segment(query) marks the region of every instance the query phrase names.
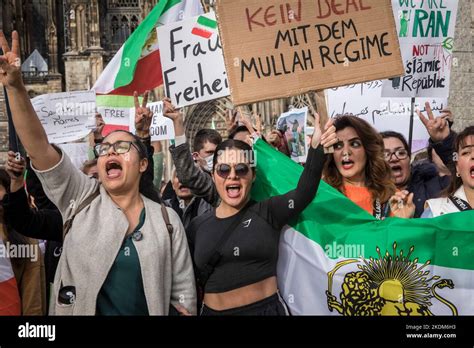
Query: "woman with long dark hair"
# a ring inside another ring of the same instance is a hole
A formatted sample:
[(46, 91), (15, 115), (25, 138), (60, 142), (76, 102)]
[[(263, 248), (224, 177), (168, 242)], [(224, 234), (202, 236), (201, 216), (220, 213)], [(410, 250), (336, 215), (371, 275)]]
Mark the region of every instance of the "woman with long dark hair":
[(248, 143), (232, 139), (225, 141), (218, 146), (214, 155), (212, 177), (220, 199), (219, 205), (216, 209), (193, 220), (190, 227), (190, 243), (199, 280), (203, 288), (204, 298), (201, 310), (201, 315), (287, 315), (288, 311), (278, 292), (276, 275), (280, 230), (292, 219), (297, 217), (315, 197), (321, 177), (324, 156), (323, 147), (329, 147), (336, 143), (335, 129), (329, 122), (323, 135), (319, 126), (319, 117), (317, 117), (315, 130), (309, 151), (306, 165), (296, 188), (284, 195), (276, 196), (261, 202), (251, 201), (250, 191), (256, 176), (253, 150)]
[(396, 192), (396, 188), (391, 178), (391, 169), (384, 159), (384, 145), (383, 140), (379, 133), (365, 121), (354, 116), (339, 116), (334, 119), (334, 124), (339, 141), (334, 147), (334, 154), (328, 156), (324, 170), (324, 180), (345, 195), (356, 204), (379, 220), (391, 215), (408, 218), (413, 216), (412, 212), (413, 206), (413, 195), (405, 191)]
[(474, 205), (474, 126), (469, 126), (457, 135), (455, 142), (455, 166), (451, 168), (451, 175), (453, 179), (448, 189), (444, 191), (441, 198), (431, 199), (426, 202), (426, 209), (422, 215), (423, 218), (431, 217), (435, 217), (449, 213), (471, 210)]
[[(10, 102), (13, 120), (16, 130), (47, 195), (60, 211), (67, 227), (61, 258), (57, 269), (52, 294), (50, 314), (69, 315), (168, 315), (171, 303), (185, 313), (195, 313), (196, 299), (192, 264), (183, 227), (176, 213), (147, 198), (140, 190), (141, 177), (148, 167), (147, 152), (138, 136), (124, 131), (111, 132), (95, 149), (98, 157), (97, 163), (99, 180), (91, 179), (75, 168), (66, 154), (48, 142), (47, 136), (32, 106), (22, 80), (19, 62), (20, 48), (18, 33), (13, 31), (12, 50), (0, 30), (0, 41), (4, 54), (0, 59), (0, 81), (6, 88)], [(151, 122), (152, 114), (146, 107), (146, 97), (141, 108), (136, 95), (136, 113)], [(139, 134), (141, 138), (150, 134)]]

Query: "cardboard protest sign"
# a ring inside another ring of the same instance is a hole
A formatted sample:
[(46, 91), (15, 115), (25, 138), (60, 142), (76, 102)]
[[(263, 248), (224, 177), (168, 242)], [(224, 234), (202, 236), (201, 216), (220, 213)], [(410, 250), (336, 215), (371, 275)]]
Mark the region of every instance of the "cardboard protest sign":
[(426, 1), (392, 0), (402, 54), (405, 67), (405, 76), (385, 82), (383, 88), (383, 96), (390, 97), (426, 97), (449, 98), (450, 75), (453, 58), (454, 36), (457, 12), (458, 0), (436, 0)]
[[(334, 117), (338, 115), (350, 114), (362, 118), (380, 132), (385, 131), (395, 131), (403, 134), (408, 142), (411, 108), (411, 98), (382, 98), (382, 88), (384, 80), (377, 80), (365, 83), (352, 85), (327, 90), (329, 116)], [(413, 152), (416, 152), (427, 147), (429, 136), (423, 124), (415, 112), (414, 117), (413, 139), (412, 148)], [(447, 99), (433, 98), (416, 98), (415, 108), (420, 109), (426, 116), (425, 109), (425, 102), (430, 102), (435, 116), (439, 116), (441, 110), (447, 107)]]
[(281, 115), (277, 121), (277, 128), (283, 132), (287, 141), (290, 152), (290, 157), (295, 161), (299, 163), (305, 162), (306, 160), (308, 150), (306, 140), (306, 128), (308, 112), (308, 108), (306, 107), (299, 109), (293, 109)]
[[(150, 135), (152, 141), (157, 141), (173, 139), (175, 138), (174, 128), (172, 120), (163, 116), (163, 102), (159, 101), (161, 102), (148, 103), (147, 106), (154, 113), (152, 123), (150, 127)], [(134, 119), (135, 109), (131, 108), (129, 112), (132, 116), (130, 118), (129, 124), (129, 128), (132, 133), (135, 133), (135, 124)]]
[(157, 28), (163, 74), (165, 93), (177, 107), (181, 107), (199, 103), (210, 100), (228, 96), (230, 94), (228, 86), (227, 76), (225, 68), (215, 14), (211, 12), (188, 20), (176, 22)]
[(31, 102), (46, 132), (49, 142), (58, 144), (75, 141), (83, 138), (88, 135), (95, 124), (96, 97), (94, 91), (79, 91), (75, 92), (70, 92), (41, 95), (32, 99)]
[(391, 0), (276, 0), (272, 1), (234, 0), (217, 0), (217, 16), (233, 103), (239, 105), (264, 100), (286, 97), (311, 91), (402, 75), (404, 71), (394, 21)]

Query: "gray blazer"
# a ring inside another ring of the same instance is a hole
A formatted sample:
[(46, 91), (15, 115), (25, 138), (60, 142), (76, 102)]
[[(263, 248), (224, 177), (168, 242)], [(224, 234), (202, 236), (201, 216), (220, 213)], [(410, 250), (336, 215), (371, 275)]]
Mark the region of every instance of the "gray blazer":
[[(50, 309), (51, 315), (95, 315), (97, 296), (115, 260), (127, 232), (128, 222), (125, 215), (113, 201), (98, 181), (89, 178), (74, 167), (67, 155), (63, 153), (60, 162), (54, 167), (44, 171), (35, 170), (47, 195), (60, 211), (64, 221), (70, 218), (78, 206), (100, 186), (100, 195), (87, 207), (77, 215), (70, 231), (64, 240), (63, 251), (59, 262), (51, 292), (52, 299)], [(184, 229), (177, 215), (171, 208), (167, 210), (174, 229), (172, 240), (172, 255), (169, 235), (162, 215), (160, 205), (142, 196), (146, 211), (146, 219), (142, 229), (143, 237), (141, 241), (133, 241), (138, 253), (143, 281), (144, 290), (150, 315), (168, 315), (170, 303), (184, 307), (192, 314), (196, 314), (196, 292), (192, 262)], [(63, 286), (74, 286), (76, 290), (75, 302), (70, 305), (64, 305), (58, 302), (58, 291)]]

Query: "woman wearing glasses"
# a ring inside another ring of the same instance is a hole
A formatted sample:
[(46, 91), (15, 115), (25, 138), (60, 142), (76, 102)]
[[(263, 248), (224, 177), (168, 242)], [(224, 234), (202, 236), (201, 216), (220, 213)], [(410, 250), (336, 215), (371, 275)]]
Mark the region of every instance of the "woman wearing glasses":
[[(425, 162), (410, 164), (411, 153), (407, 142), (403, 135), (396, 132), (389, 131), (381, 133), (384, 142), (385, 150), (385, 159), (391, 169), (392, 179), (398, 190), (406, 190), (414, 193), (414, 202), (416, 208), (414, 217), (418, 218), (423, 212), (426, 200), (439, 197), (442, 191), (448, 187), (451, 181), (451, 176), (441, 176), (434, 163)], [(430, 136), (430, 146), (439, 156), (441, 160), (449, 169), (453, 163), (454, 141), (455, 134), (450, 131), (449, 122), (452, 116), (448, 110), (442, 110), (441, 116), (436, 118), (434, 116), (429, 103), (426, 102), (427, 118), (420, 111), (418, 114), (427, 131)]]
[(277, 291), (276, 273), (280, 232), (283, 226), (298, 216), (315, 197), (320, 181), (324, 156), (323, 147), (331, 147), (336, 141), (335, 128), (328, 122), (324, 135), (316, 126), (312, 140), (306, 165), (295, 190), (258, 203), (250, 200), (250, 190), (256, 175), (253, 160), (253, 150), (246, 142), (230, 139), (217, 146), (213, 161), (213, 180), (221, 201), (216, 210), (194, 219), (190, 227), (190, 244), (197, 272), (204, 294), (201, 315), (288, 315), (287, 310)]
[[(146, 149), (135, 135), (122, 131), (111, 133), (96, 148), (99, 181), (87, 177), (73, 166), (69, 158), (56, 147), (51, 145), (29, 99), (21, 77), (18, 32), (13, 32), (12, 51), (1, 31), (0, 41), (4, 54), (0, 59), (0, 81), (7, 89), (15, 127), (47, 194), (60, 211), (65, 222), (75, 217), (70, 229), (64, 240), (63, 252), (57, 270), (53, 287), (50, 313), (60, 315), (167, 315), (171, 304), (178, 308), (184, 313), (195, 313), (196, 300), (192, 264), (183, 227), (175, 213), (168, 208), (168, 212), (173, 229), (171, 240), (159, 205), (140, 193), (139, 182), (148, 165)], [(143, 106), (135, 108), (139, 116), (151, 123), (151, 113), (145, 108), (146, 99)]]
[(390, 168), (384, 159), (384, 147), (382, 137), (365, 121), (354, 116), (341, 116), (334, 119), (334, 123), (339, 141), (334, 147), (334, 154), (328, 156), (324, 171), (324, 180), (345, 195), (356, 204), (379, 220), (392, 215), (408, 218), (412, 217), (414, 208), (413, 201), (413, 195), (405, 191), (396, 192), (396, 188), (391, 179)]

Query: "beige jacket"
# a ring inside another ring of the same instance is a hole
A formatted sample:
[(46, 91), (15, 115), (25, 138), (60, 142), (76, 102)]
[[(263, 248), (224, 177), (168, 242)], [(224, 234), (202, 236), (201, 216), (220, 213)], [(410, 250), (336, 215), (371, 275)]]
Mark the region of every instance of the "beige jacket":
[[(64, 241), (63, 250), (55, 276), (50, 311), (51, 315), (95, 315), (97, 296), (114, 262), (127, 232), (128, 222), (125, 215), (113, 201), (103, 187), (94, 179), (89, 178), (74, 167), (67, 155), (63, 154), (59, 163), (54, 167), (44, 171), (35, 170), (47, 195), (60, 211), (64, 221), (70, 218), (79, 205), (100, 186), (100, 195), (86, 208), (77, 215), (71, 229)], [(174, 228), (172, 242), (172, 257), (169, 235), (161, 211), (160, 205), (142, 196), (146, 211), (146, 219), (141, 231), (144, 237), (140, 242), (133, 241), (139, 257), (145, 294), (150, 315), (167, 315), (170, 303), (183, 306), (192, 314), (196, 314), (196, 296), (193, 267), (184, 229), (176, 213), (172, 209), (167, 210)], [(63, 286), (74, 286), (76, 290), (75, 302), (69, 306), (58, 303), (58, 291)]]

